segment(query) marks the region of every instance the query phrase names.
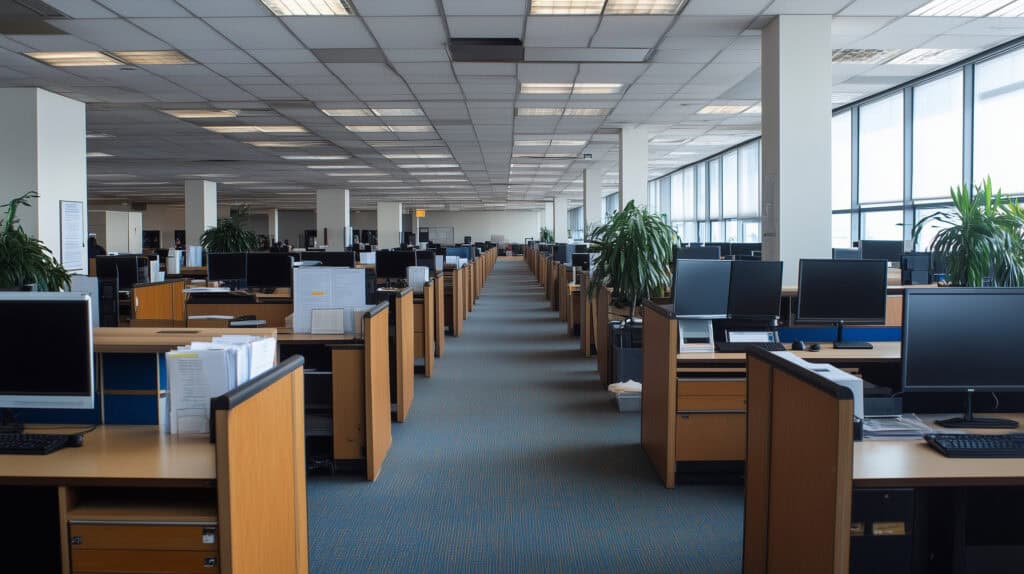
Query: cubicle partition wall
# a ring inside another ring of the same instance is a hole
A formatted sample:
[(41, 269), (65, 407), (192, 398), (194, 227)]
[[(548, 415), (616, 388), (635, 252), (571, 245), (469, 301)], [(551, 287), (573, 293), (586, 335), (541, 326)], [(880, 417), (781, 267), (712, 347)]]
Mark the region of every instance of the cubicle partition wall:
[(138, 284), (132, 287), (130, 294), (130, 307), (131, 311), (130, 322), (131, 326), (160, 326), (173, 327), (186, 326), (185, 291), (189, 281), (183, 279), (173, 279), (162, 282), (143, 284)]
[(447, 289), (445, 275), (444, 271), (439, 269), (435, 273), (433, 278), (434, 312), (434, 345), (435, 357), (439, 358), (443, 356), (445, 344), (446, 291)]
[(432, 377), (435, 357), (435, 312), (436, 298), (434, 294), (435, 286), (433, 278), (425, 283), (422, 294), (414, 296), (414, 359), (423, 359), (423, 372), (426, 377)]

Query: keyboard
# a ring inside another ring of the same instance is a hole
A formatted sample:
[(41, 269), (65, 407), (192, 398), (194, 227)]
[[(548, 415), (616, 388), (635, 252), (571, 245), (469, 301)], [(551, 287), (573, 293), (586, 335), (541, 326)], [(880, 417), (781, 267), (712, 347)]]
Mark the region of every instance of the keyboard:
[(48, 454), (64, 447), (68, 440), (68, 435), (56, 434), (34, 434), (12, 433), (0, 433), (0, 454)]
[(945, 433), (936, 433), (923, 436), (928, 444), (947, 457), (956, 458), (1024, 458), (1024, 433), (1015, 433), (994, 435), (951, 434)]
[(723, 342), (721, 341), (716, 343), (716, 350), (719, 352), (746, 352), (750, 347), (755, 347), (773, 352), (778, 351), (786, 351), (784, 343), (774, 342)]

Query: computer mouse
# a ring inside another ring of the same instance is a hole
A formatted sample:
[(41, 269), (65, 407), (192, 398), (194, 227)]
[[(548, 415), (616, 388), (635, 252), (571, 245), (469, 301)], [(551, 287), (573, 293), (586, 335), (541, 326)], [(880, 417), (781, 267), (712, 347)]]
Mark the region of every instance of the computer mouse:
[(820, 344), (816, 343), (813, 343), (808, 346), (808, 350), (812, 352), (816, 352), (820, 351)]
[(804, 342), (800, 340), (797, 340), (792, 343), (791, 349), (794, 350), (805, 350), (806, 346)]
[(72, 434), (67, 436), (67, 440), (65, 444), (66, 447), (82, 447), (84, 444), (84, 434)]

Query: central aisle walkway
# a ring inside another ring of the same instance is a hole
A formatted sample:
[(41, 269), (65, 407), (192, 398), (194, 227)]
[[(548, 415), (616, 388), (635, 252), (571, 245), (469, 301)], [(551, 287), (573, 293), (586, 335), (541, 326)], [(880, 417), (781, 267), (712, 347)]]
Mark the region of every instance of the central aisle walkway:
[(311, 572), (532, 572), (727, 573), (740, 571), (743, 496), (741, 487), (681, 485), (674, 490), (663, 489), (639, 445), (640, 415), (617, 413), (597, 379), (595, 362), (578, 353), (578, 339), (570, 338), (523, 261), (498, 261), (460, 338), (447, 338), (445, 355), (436, 365), (433, 379), (417, 376), (415, 400), (408, 422), (393, 425), (394, 443), (377, 483), (363, 482), (358, 475), (318, 476), (309, 478)]

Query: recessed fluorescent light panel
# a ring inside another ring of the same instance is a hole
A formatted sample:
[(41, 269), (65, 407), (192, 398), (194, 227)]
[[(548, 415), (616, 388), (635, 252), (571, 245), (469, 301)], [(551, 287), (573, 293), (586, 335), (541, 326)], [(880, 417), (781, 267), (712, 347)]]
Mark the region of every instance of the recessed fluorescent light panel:
[(183, 54), (174, 50), (156, 50), (154, 51), (116, 51), (112, 54), (124, 62), (136, 65), (161, 65), (184, 64), (192, 64), (194, 62)]
[(112, 66), (118, 66), (124, 63), (99, 51), (79, 51), (77, 52), (28, 52), (25, 55), (51, 66), (58, 67)]
[(106, 153), (102, 152), (87, 152), (86, 157), (89, 158), (101, 158), (114, 157), (113, 154)]
[(336, 15), (351, 15), (351, 10), (347, 0), (261, 0), (264, 5), (276, 15), (281, 16), (313, 16)]
[(426, 125), (399, 125), (395, 126), (353, 125), (345, 125), (345, 128), (354, 133), (425, 133), (433, 131), (432, 126)]
[(180, 119), (217, 119), (234, 118), (238, 116), (238, 110), (215, 110), (193, 109), (170, 109), (166, 110), (160, 110), (164, 113)]
[(231, 126), (202, 126), (206, 129), (212, 132), (229, 134), (234, 133), (249, 133), (284, 134), (307, 133), (306, 129), (300, 126), (282, 125), (250, 126), (240, 125), (235, 125)]
[(721, 115), (738, 114), (744, 112), (750, 108), (750, 105), (707, 105), (698, 111), (697, 114), (710, 115)]
[(605, 14), (626, 15), (647, 15), (676, 14), (680, 11), (686, 0), (608, 0), (605, 10)]
[(911, 12), (909, 16), (956, 17), (984, 17), (1007, 5), (1011, 0), (933, 0)]
[(459, 168), (459, 164), (447, 163), (439, 163), (435, 164), (399, 164), (398, 167), (402, 169), (444, 169)]
[(561, 94), (566, 95), (570, 94), (577, 95), (598, 95), (617, 94), (622, 88), (622, 83), (588, 83), (584, 82), (566, 83), (526, 82), (521, 84), (521, 94), (528, 95), (548, 95)]
[(372, 108), (371, 110), (377, 117), (409, 117), (424, 116), (423, 112), (418, 108)]
[(531, 6), (530, 13), (534, 15), (574, 15), (601, 14), (606, 0), (531, 0)]
[(444, 159), (451, 159), (451, 155), (447, 153), (386, 153), (388, 154), (383, 154), (385, 158), (393, 160), (415, 160)]
[(293, 161), (325, 161), (344, 160), (349, 159), (350, 156), (344, 155), (282, 155), (282, 159)]
[(269, 140), (271, 141), (262, 140), (260, 141), (247, 141), (246, 143), (255, 147), (274, 148), (298, 148), (328, 145), (326, 141), (318, 140), (287, 140), (279, 141)]
[(970, 50), (958, 49), (912, 49), (887, 62), (887, 65), (942, 65), (951, 64), (967, 57), (974, 52)]
[(880, 64), (890, 59), (901, 52), (900, 50), (864, 49), (841, 49), (832, 51), (832, 62), (838, 64)]

